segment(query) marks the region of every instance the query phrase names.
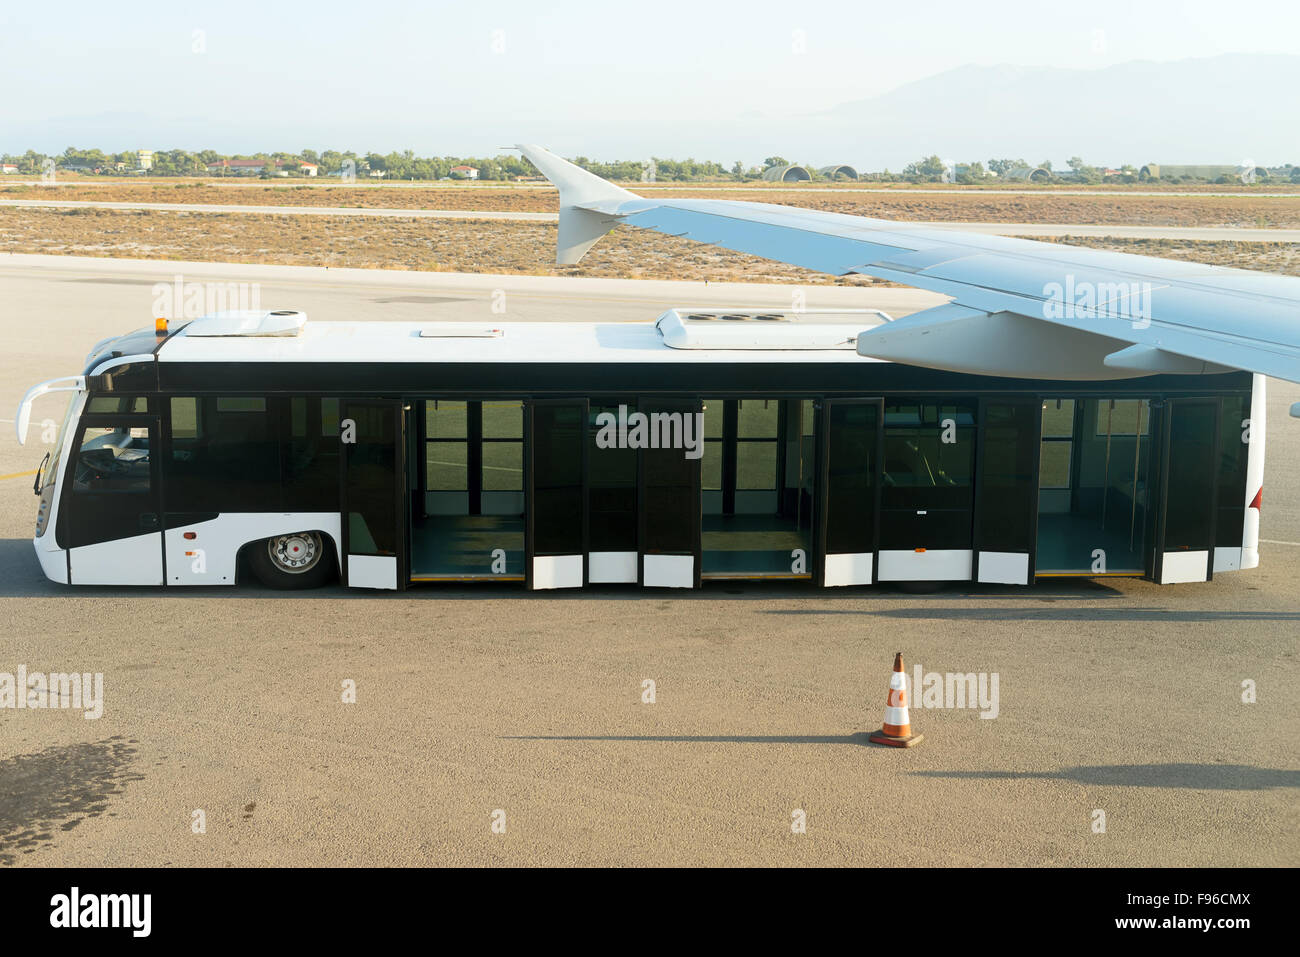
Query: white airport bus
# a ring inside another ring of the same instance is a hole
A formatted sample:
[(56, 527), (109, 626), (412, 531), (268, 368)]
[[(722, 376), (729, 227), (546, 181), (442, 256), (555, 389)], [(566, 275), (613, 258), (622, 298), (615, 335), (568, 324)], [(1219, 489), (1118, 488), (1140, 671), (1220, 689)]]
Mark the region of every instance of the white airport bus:
[(797, 313), (673, 309), (645, 323), (469, 323), (309, 322), (297, 312), (224, 313), (124, 335), (95, 345), (81, 375), (35, 386), (17, 412), (20, 441), (42, 394), (71, 393), (62, 429), (37, 473), (36, 555), (49, 579), (73, 585), (231, 585), (248, 574), (275, 588), (313, 587), (332, 581), (364, 588), (401, 589), (428, 582), (516, 582), (535, 589), (608, 584), (693, 588), (710, 579), (802, 579), (818, 586), (964, 581), (1028, 585), (1046, 576), (1136, 576), (1162, 583), (1190, 582), (1257, 565), (1264, 436), (1263, 377), (1243, 372), (1089, 381), (1026, 380), (938, 371), (860, 357), (855, 335), (879, 317), (861, 313)]

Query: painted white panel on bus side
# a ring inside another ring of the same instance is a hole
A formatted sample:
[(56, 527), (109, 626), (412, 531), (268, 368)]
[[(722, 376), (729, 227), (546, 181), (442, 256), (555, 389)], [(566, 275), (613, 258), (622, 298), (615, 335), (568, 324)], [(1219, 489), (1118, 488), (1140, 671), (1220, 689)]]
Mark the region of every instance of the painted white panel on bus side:
[(1028, 584), (1029, 564), (1028, 553), (980, 552), (979, 557), (977, 580), (982, 583), (1014, 584), (1019, 585)]
[(643, 586), (652, 587), (694, 588), (694, 557), (673, 555), (644, 555)]
[(397, 557), (377, 556), (362, 556), (350, 555), (348, 559), (348, 587), (357, 587), (379, 589), (397, 589)]
[(1231, 547), (1215, 547), (1214, 552), (1213, 572), (1217, 574), (1223, 572), (1240, 570), (1243, 549)]
[(971, 550), (931, 550), (920, 552), (909, 550), (882, 550), (879, 554), (878, 581), (970, 581), (972, 572), (973, 554)]
[(54, 533), (50, 524), (44, 538), (34, 539), (35, 550), (43, 572), (49, 580), (62, 584), (67, 584), (67, 556), (65, 550), (57, 547), (54, 543)]
[[(341, 554), (340, 529), (340, 514), (334, 512), (314, 513), (224, 513), (211, 520), (170, 529), (165, 532), (167, 561), (167, 583), (171, 585), (230, 585), (235, 583), (237, 558), (240, 548), (251, 542), (274, 536), (306, 531), (321, 531), (332, 538), (336, 555)], [(193, 532), (196, 538), (187, 540), (183, 535), (188, 532)]]
[(637, 565), (638, 553), (634, 551), (620, 552), (606, 551), (604, 552), (591, 552), (588, 556), (588, 581), (593, 584), (635, 584), (637, 580)]
[(583, 584), (583, 555), (573, 555), (571, 556), (554, 556), (534, 557), (533, 564), (532, 588), (537, 589), (580, 588)]
[(71, 583), (75, 585), (99, 584), (106, 585), (163, 585), (161, 535), (155, 532), (91, 545), (72, 548), (70, 552)]
[(1208, 575), (1209, 552), (1205, 550), (1198, 551), (1168, 552), (1163, 555), (1160, 584), (1206, 582)]
[(855, 585), (868, 585), (873, 583), (873, 571), (874, 557), (873, 553), (844, 553), (826, 555), (824, 569), (824, 582), (827, 587)]

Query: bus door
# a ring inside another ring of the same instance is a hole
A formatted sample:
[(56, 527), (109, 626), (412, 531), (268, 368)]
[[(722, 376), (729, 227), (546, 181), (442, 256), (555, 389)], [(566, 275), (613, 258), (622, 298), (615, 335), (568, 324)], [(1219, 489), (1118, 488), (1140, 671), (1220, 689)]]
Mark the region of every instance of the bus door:
[(526, 406), (525, 477), (525, 561), (527, 587), (534, 589), (581, 587), (585, 584), (588, 543), (587, 435), (588, 405), (586, 398), (530, 401)]
[(164, 584), (158, 472), (158, 417), (149, 415), (85, 415), (79, 425), (65, 481), (65, 490), (58, 520), (60, 545), (69, 549), (70, 583), (91, 582), (98, 584)]
[[(638, 505), (639, 509), (638, 562), (639, 584), (645, 586), (691, 588), (699, 587), (701, 568), (701, 456), (703, 452), (703, 402), (699, 399), (667, 399), (642, 397), (638, 404), (639, 420), (629, 425), (628, 443), (639, 447)], [(644, 442), (633, 435), (636, 428), (643, 428)]]
[(1212, 558), (1215, 540), (1218, 462), (1219, 404), (1218, 398), (1175, 398), (1168, 401), (1165, 406), (1161, 462), (1161, 503), (1154, 572), (1155, 580), (1161, 584), (1208, 581), (1212, 576)]
[(345, 400), (341, 403), (340, 428), (342, 455), (342, 532), (345, 553), (340, 568), (347, 586), (389, 589), (404, 587), (406, 579), (405, 536), (406, 517), (403, 457), (404, 452), (402, 403), (397, 400)]
[(980, 402), (975, 491), (974, 534), (976, 582), (1029, 585), (1033, 578), (1038, 506), (1039, 462), (1042, 401), (1036, 397), (1026, 398), (985, 398)]
[(973, 570), (972, 518), (977, 406), (973, 400), (890, 397), (885, 406), (883, 455), (881, 481), (880, 544), (876, 577), (880, 581), (970, 581)]
[(821, 439), (819, 486), (815, 499), (821, 503), (818, 521), (820, 551), (823, 557), (816, 579), (818, 585), (831, 586), (874, 584), (879, 525), (880, 470), (882, 456), (883, 398), (866, 399), (830, 399), (823, 403), (818, 431)]

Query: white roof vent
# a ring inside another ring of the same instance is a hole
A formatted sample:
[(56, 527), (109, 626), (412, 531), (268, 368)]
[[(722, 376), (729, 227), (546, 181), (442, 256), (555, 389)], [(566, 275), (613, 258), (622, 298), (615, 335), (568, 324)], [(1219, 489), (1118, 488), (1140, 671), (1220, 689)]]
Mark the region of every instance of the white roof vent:
[(688, 309), (669, 309), (658, 318), (656, 326), (668, 346), (677, 349), (757, 350), (854, 350), (858, 332), (892, 320), (881, 310), (810, 310), (800, 311)]
[(299, 335), (307, 320), (305, 313), (293, 310), (266, 311), (260, 310), (234, 310), (210, 314), (194, 320), (185, 327), (184, 335), (188, 337), (293, 337)]

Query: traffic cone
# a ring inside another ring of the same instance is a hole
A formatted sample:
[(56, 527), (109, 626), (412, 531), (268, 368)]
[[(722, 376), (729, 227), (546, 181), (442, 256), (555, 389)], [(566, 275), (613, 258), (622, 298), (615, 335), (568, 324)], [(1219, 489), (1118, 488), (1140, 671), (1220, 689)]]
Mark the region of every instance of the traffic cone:
[(894, 747), (909, 748), (919, 744), (923, 739), (923, 735), (911, 733), (907, 703), (904, 665), (901, 652), (896, 654), (888, 691), (884, 722), (881, 730), (870, 734), (868, 738), (870, 742)]

